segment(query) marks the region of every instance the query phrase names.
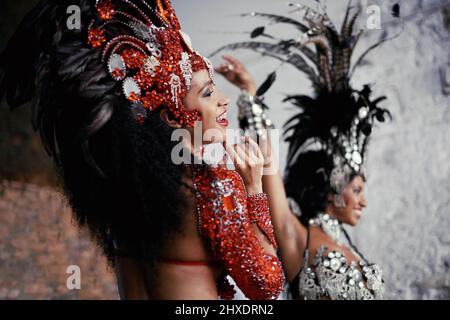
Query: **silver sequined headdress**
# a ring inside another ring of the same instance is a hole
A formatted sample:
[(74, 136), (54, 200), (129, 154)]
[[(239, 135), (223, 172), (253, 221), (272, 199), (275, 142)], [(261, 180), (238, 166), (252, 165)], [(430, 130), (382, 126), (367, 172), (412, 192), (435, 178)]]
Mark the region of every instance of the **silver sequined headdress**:
[[(324, 172), (332, 192), (338, 196), (353, 174), (363, 174), (364, 159), (367, 143), (375, 121), (383, 122), (390, 113), (377, 105), (387, 97), (373, 98), (370, 86), (365, 84), (361, 90), (351, 88), (350, 79), (354, 71), (370, 51), (386, 41), (395, 37), (385, 37), (369, 48), (352, 65), (351, 60), (353, 51), (364, 30), (354, 31), (356, 21), (361, 11), (360, 7), (351, 15), (353, 8), (349, 2), (340, 33), (336, 28), (326, 13), (326, 8), (320, 7), (317, 11), (300, 4), (289, 4), (294, 8), (293, 12), (299, 12), (302, 19), (298, 20), (288, 17), (256, 12), (242, 15), (268, 19), (271, 24), (282, 23), (291, 25), (300, 31), (299, 37), (291, 39), (281, 39), (267, 33), (265, 25), (251, 31), (251, 38), (266, 37), (271, 41), (248, 41), (230, 44), (218, 49), (214, 54), (223, 50), (249, 49), (291, 65), (308, 76), (312, 83), (315, 94), (311, 97), (304, 95), (290, 95), (283, 101), (289, 101), (302, 110), (285, 123), (286, 140), (289, 144), (288, 161), (288, 172), (290, 167), (298, 165), (298, 155), (312, 150), (325, 152), (333, 165), (331, 172)], [(274, 71), (263, 84), (261, 89), (265, 93), (275, 80)], [(396, 4), (393, 9), (393, 15), (399, 18), (399, 8)]]

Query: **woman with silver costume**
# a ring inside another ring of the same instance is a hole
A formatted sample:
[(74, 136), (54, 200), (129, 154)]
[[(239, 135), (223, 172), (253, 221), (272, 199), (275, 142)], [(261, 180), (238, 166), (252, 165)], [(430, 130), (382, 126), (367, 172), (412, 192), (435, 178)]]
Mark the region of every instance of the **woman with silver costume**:
[[(263, 187), (268, 196), (279, 252), (289, 285), (290, 296), (295, 299), (382, 299), (384, 291), (384, 282), (380, 268), (375, 264), (370, 263), (351, 241), (342, 224), (356, 226), (367, 203), (364, 193), (366, 177), (364, 171), (364, 157), (374, 121), (383, 122), (390, 113), (377, 105), (386, 97), (373, 98), (368, 84), (358, 91), (350, 86), (350, 79), (355, 69), (370, 51), (388, 39), (384, 39), (367, 49), (351, 68), (350, 58), (362, 32), (356, 34), (352, 31), (360, 11), (353, 13), (349, 3), (341, 30), (339, 33), (325, 12), (319, 12), (302, 5), (296, 5), (296, 9), (304, 11), (303, 22), (286, 17), (268, 14), (254, 13), (250, 15), (268, 19), (273, 23), (288, 23), (302, 32), (298, 39), (282, 40), (269, 36), (278, 42), (247, 41), (228, 45), (217, 50), (251, 49), (290, 64), (306, 74), (311, 81), (315, 90), (314, 98), (299, 94), (285, 98), (301, 110), (284, 125), (289, 149), (284, 184), (279, 174), (263, 176)], [(226, 55), (227, 62), (218, 69), (227, 79), (245, 91), (239, 98), (240, 123), (243, 128), (255, 129), (259, 135), (263, 135), (263, 129), (273, 126), (265, 113), (261, 97), (276, 79), (274, 71), (257, 91), (251, 77), (239, 61)], [(252, 33), (252, 38), (265, 34), (265, 27), (258, 27)], [(268, 162), (274, 161), (269, 148), (265, 153)], [(393, 9), (393, 16), (399, 17), (399, 8), (396, 4)], [(307, 44), (313, 44), (315, 50), (309, 48)]]

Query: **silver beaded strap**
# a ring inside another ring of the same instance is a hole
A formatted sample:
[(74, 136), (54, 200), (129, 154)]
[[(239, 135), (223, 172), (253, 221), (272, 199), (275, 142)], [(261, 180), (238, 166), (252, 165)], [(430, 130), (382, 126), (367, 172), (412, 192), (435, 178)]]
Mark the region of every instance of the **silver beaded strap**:
[(242, 130), (254, 130), (259, 137), (263, 134), (263, 130), (267, 128), (275, 128), (271, 120), (270, 120), (265, 112), (264, 107), (264, 103), (260, 97), (250, 95), (246, 91), (242, 91), (238, 98), (237, 104), (239, 109), (239, 124)]

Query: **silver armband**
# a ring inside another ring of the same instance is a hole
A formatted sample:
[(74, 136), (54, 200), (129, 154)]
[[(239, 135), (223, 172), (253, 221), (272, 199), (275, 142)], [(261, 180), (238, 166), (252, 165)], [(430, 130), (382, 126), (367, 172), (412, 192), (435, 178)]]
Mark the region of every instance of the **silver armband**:
[(253, 96), (244, 91), (239, 95), (237, 103), (239, 110), (239, 116), (238, 114), (240, 128), (244, 130), (252, 130), (256, 131), (257, 135), (260, 136), (263, 134), (263, 130), (267, 128), (274, 128), (272, 121), (268, 117), (265, 111), (267, 108), (263, 102), (262, 99), (256, 96)]

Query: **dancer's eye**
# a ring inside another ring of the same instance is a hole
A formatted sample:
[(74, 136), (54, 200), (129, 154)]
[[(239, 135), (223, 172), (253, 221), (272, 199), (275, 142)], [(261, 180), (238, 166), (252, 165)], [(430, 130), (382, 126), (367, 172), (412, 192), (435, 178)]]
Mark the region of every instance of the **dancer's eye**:
[(202, 96), (203, 97), (209, 97), (213, 94), (214, 90), (213, 86), (208, 86), (205, 90)]

